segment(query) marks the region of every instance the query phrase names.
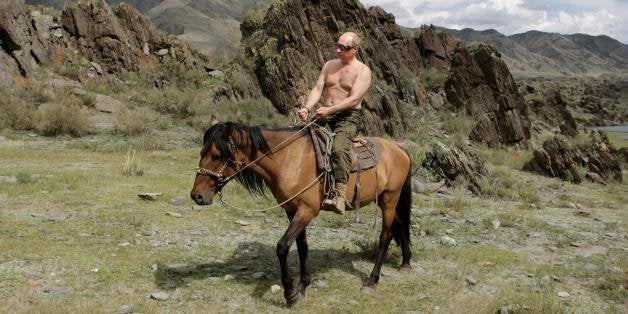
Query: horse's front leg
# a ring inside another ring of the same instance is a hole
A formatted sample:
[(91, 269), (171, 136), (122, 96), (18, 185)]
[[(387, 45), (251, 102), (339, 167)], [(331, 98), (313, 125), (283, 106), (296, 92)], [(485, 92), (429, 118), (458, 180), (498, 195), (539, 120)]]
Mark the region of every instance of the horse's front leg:
[(300, 268), (300, 275), (299, 290), (302, 295), (305, 296), (305, 290), (310, 284), (310, 276), (307, 268), (308, 250), (308, 245), (306, 235), (306, 230), (302, 230), (304, 231), (297, 237), (297, 245), (299, 258)]
[(288, 262), (288, 255), (290, 248), (297, 237), (302, 234), (306, 227), (312, 219), (313, 215), (308, 214), (303, 211), (299, 211), (293, 218), (287, 230), (277, 244), (277, 255), (279, 260), (281, 271), (281, 279), (284, 290), (284, 296), (288, 305), (291, 306), (301, 298), (300, 289), (295, 289), (292, 280), (292, 276), (289, 269)]

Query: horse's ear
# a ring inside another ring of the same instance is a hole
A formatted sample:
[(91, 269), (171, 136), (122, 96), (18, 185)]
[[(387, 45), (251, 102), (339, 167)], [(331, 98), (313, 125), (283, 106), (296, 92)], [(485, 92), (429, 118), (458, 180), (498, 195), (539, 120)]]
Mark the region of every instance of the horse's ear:
[(210, 125), (213, 126), (219, 123), (219, 120), (215, 117), (217, 116), (213, 115), (211, 116)]

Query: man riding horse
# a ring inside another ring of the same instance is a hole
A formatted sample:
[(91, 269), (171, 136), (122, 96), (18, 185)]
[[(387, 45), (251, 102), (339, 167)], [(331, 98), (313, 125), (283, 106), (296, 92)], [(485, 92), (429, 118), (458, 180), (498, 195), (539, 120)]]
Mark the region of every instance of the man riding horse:
[(334, 211), (340, 214), (344, 214), (345, 210), (347, 180), (351, 165), (351, 149), (353, 140), (357, 134), (358, 127), (362, 125), (361, 104), (363, 98), (371, 84), (371, 69), (355, 57), (359, 50), (360, 40), (358, 35), (351, 32), (342, 34), (335, 45), (337, 59), (331, 60), (325, 63), (314, 87), (309, 94), (302, 108), (297, 111), (301, 121), (306, 121), (311, 111), (325, 92), (324, 104), (316, 110), (316, 118), (327, 121), (335, 135), (332, 147), (332, 154), (333, 172), (336, 183), (336, 192), (333, 199), (326, 199), (323, 203), (322, 210)]

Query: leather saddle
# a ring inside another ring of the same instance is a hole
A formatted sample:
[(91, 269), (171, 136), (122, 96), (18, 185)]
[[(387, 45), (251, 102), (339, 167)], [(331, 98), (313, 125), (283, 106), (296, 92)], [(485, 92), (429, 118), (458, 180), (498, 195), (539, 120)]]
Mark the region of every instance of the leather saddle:
[[(381, 156), (382, 149), (380, 144), (379, 144), (370, 137), (365, 137), (359, 134), (353, 141), (352, 154), (351, 152), (352, 162), (351, 172), (357, 172), (367, 170), (376, 166)], [(331, 147), (326, 147), (332, 143), (327, 141), (327, 135), (323, 130), (313, 127), (309, 127), (310, 133), (313, 143), (317, 164), (318, 170), (331, 172)]]

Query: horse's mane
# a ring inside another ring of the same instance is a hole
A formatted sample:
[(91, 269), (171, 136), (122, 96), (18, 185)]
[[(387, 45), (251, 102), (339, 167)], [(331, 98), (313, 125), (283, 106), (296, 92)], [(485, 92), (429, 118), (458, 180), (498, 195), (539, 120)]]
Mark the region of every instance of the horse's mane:
[[(212, 126), (205, 132), (203, 137), (204, 145), (201, 154), (205, 154), (213, 142), (223, 158), (235, 158), (229, 146), (229, 141), (225, 134), (231, 134), (234, 141), (238, 142), (240, 137), (244, 136), (248, 137), (250, 144), (250, 158), (254, 158), (258, 151), (267, 154), (272, 153), (265, 139), (262, 135), (260, 128), (255, 126), (252, 127), (230, 122), (225, 123), (219, 123)], [(239, 182), (254, 196), (265, 196), (266, 189), (266, 185), (262, 178), (248, 168), (241, 171), (236, 175), (235, 179)]]

